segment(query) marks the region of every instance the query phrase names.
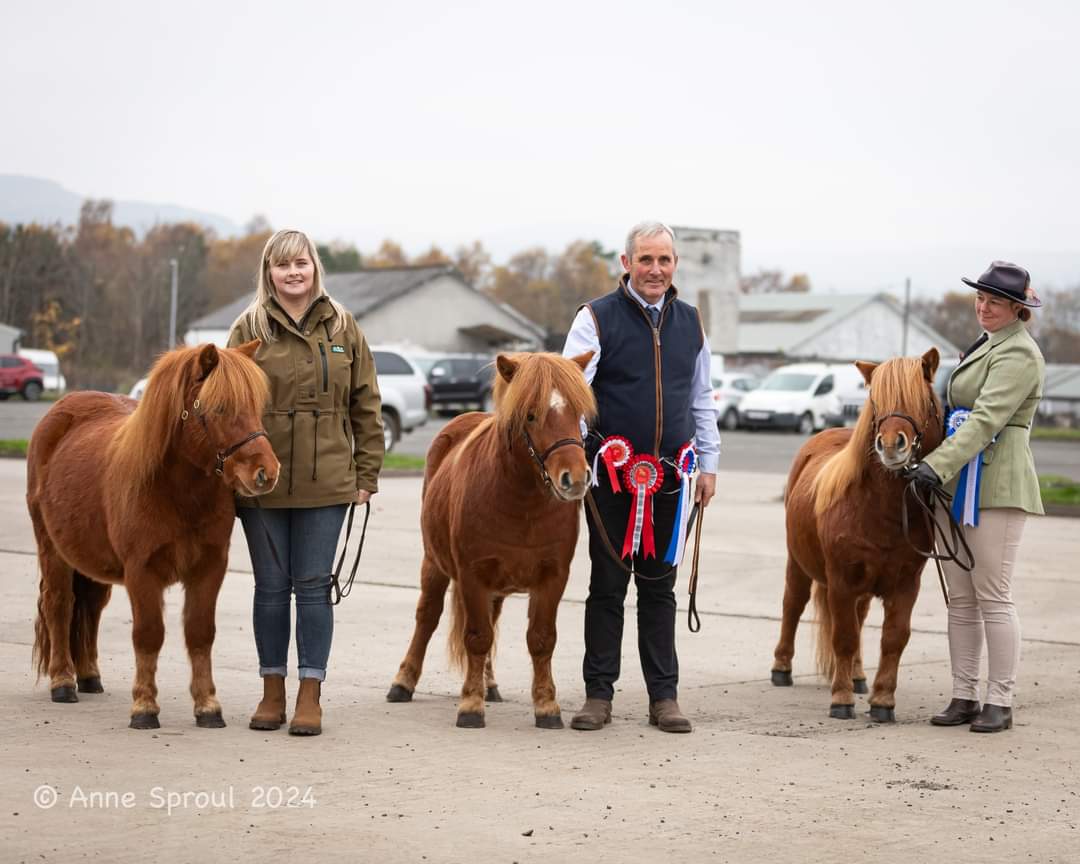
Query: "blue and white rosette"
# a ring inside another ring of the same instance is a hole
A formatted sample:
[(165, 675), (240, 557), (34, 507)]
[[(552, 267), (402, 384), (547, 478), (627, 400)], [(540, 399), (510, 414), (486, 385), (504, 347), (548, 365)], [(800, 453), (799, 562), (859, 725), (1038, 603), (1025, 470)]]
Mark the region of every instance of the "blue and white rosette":
[[(976, 527), (979, 519), (979, 499), (981, 484), (982, 450), (960, 470), (952, 508), (953, 517), (959, 524)], [(946, 437), (953, 435), (970, 416), (972, 410), (965, 408), (956, 408), (951, 411), (946, 419)]]
[(680, 482), (680, 489), (672, 536), (664, 558), (665, 562), (677, 567), (680, 563), (685, 551), (687, 523), (691, 509), (690, 502), (691, 480), (697, 469), (697, 458), (696, 451), (692, 443), (688, 443), (679, 450), (676, 460), (676, 472)]

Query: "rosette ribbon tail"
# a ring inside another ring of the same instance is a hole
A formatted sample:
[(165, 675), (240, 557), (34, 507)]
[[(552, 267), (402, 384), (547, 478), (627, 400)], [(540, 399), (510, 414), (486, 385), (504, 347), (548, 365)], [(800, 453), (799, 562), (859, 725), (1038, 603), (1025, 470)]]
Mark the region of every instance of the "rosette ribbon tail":
[[(640, 547), (644, 529), (646, 502), (648, 497), (645, 485), (638, 485), (635, 491), (635, 501), (628, 524), (622, 552), (622, 557), (636, 554)], [(651, 533), (651, 519), (649, 524)]]

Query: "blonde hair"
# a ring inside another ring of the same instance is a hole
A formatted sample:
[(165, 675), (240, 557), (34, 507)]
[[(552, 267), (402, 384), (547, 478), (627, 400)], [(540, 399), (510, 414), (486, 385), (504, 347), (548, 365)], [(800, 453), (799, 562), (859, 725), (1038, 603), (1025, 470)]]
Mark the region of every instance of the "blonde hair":
[(312, 300), (325, 295), (335, 312), (328, 334), (332, 337), (343, 329), (349, 313), (343, 306), (328, 295), (325, 289), (325, 272), (316, 246), (303, 232), (293, 229), (284, 229), (276, 232), (267, 240), (263, 250), (257, 275), (255, 295), (252, 301), (233, 324), (233, 329), (245, 320), (252, 336), (268, 343), (276, 340), (266, 308), (268, 301), (277, 298), (270, 270), (274, 266), (304, 254), (311, 258), (315, 271), (312, 289)]

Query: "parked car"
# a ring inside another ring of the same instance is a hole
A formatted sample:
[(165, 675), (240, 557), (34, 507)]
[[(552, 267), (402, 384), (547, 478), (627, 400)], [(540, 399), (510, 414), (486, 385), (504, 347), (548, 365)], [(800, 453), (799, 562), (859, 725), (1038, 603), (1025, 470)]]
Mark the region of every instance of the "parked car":
[(739, 424), (747, 428), (776, 428), (789, 429), (807, 435), (826, 426), (826, 413), (839, 413), (839, 397), (837, 391), (848, 392), (856, 386), (862, 375), (853, 364), (832, 365), (821, 363), (803, 363), (780, 367), (768, 375), (754, 391), (745, 395), (739, 406)]
[(20, 348), (17, 352), (19, 356), (29, 360), (43, 372), (43, 385), (45, 390), (63, 393), (66, 389), (66, 381), (60, 370), (59, 359), (55, 352), (49, 350)]
[(371, 346), (382, 400), (382, 415), (384, 430), (384, 443), (386, 452), (390, 452), (402, 435), (426, 423), (432, 403), (432, 389), (420, 370), (404, 352), (392, 346)]
[(44, 371), (28, 359), (15, 354), (2, 354), (0, 358), (0, 400), (5, 400), (12, 395), (21, 395), (26, 401), (36, 401), (44, 390)]
[(758, 386), (758, 380), (752, 376), (738, 373), (714, 374), (712, 378), (713, 396), (717, 414), (717, 422), (720, 429), (732, 430), (737, 429), (739, 424), (738, 415), (738, 407), (744, 396)]
[[(372, 349), (381, 396), (385, 451), (390, 453), (402, 435), (426, 423), (431, 405), (431, 387), (419, 369), (406, 354), (394, 347), (373, 345)], [(141, 378), (128, 393), (131, 398), (140, 399), (146, 387), (147, 378)]]
[(492, 391), (494, 375), (494, 358), (488, 355), (474, 354), (456, 354), (443, 356), (434, 362), (428, 372), (428, 379), (432, 388), (432, 401), (435, 408), (441, 412), (474, 408), (481, 411), (493, 411)]

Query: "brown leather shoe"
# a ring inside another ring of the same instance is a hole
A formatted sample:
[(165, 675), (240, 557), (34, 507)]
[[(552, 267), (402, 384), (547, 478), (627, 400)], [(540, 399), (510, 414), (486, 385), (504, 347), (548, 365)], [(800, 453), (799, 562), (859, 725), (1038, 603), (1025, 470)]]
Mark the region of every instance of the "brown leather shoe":
[(611, 723), (611, 701), (598, 698), (587, 698), (581, 710), (574, 715), (571, 721), (571, 728), (586, 731), (594, 731), (602, 729), (605, 724)]
[(284, 677), (280, 675), (269, 675), (263, 677), (264, 694), (261, 700), (250, 720), (249, 727), (254, 730), (260, 730), (271, 731), (279, 729), (286, 721), (286, 697)]
[(953, 698), (945, 709), (941, 712), (932, 716), (930, 723), (937, 726), (956, 726), (969, 724), (979, 716), (982, 707), (978, 701)]
[(688, 733), (692, 731), (692, 724), (683, 714), (676, 700), (672, 699), (664, 699), (650, 703), (649, 712), (649, 723), (659, 728), (662, 732), (681, 733)]
[(322, 713), (319, 701), (321, 690), (321, 682), (314, 678), (302, 678), (300, 684), (294, 714), (288, 730), (291, 735), (313, 736), (321, 734), (321, 719)]

